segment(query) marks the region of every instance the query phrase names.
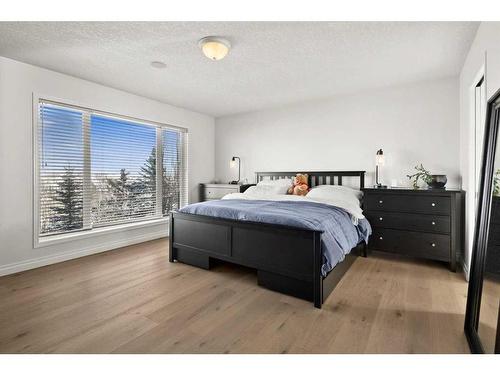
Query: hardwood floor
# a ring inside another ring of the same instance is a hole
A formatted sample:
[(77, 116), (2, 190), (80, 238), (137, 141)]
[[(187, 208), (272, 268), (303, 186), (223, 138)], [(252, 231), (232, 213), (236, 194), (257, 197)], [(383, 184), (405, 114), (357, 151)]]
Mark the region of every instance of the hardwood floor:
[(168, 241), (162, 239), (0, 278), (0, 352), (7, 353), (404, 353), (469, 353), (463, 327), (467, 285), (460, 273), (455, 274), (439, 263), (374, 256), (357, 260), (320, 310), (314, 308), (311, 303), (257, 287), (255, 271), (231, 265), (222, 265), (208, 271), (181, 264), (168, 264)]

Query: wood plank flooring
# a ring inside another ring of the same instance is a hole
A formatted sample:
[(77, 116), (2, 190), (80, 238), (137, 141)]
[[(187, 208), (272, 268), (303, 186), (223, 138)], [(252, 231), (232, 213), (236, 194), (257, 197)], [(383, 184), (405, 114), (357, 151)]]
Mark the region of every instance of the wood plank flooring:
[(446, 266), (438, 263), (381, 256), (359, 257), (320, 310), (315, 309), (311, 303), (257, 287), (255, 271), (231, 265), (222, 265), (208, 271), (177, 263), (168, 263), (168, 240), (161, 239), (0, 278), (0, 353), (469, 353), (463, 330), (467, 285), (462, 275), (449, 272)]

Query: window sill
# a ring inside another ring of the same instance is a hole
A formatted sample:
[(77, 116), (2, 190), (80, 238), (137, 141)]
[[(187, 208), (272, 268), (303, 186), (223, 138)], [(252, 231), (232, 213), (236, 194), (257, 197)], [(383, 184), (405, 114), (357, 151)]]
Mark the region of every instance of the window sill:
[(96, 228), (91, 230), (71, 233), (49, 236), (51, 237), (39, 237), (35, 238), (34, 248), (41, 248), (67, 242), (109, 234), (124, 232), (131, 230), (161, 225), (168, 225), (169, 219), (167, 216), (159, 219), (155, 219), (143, 222), (122, 224), (113, 226)]

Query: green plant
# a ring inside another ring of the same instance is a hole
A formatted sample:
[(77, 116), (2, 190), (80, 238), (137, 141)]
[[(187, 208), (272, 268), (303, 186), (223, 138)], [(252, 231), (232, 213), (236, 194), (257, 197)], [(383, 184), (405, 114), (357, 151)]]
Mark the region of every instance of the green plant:
[(415, 166), (416, 173), (412, 175), (407, 175), (407, 176), (410, 180), (414, 179), (413, 183), (413, 187), (414, 189), (418, 189), (418, 184), (419, 178), (427, 184), (430, 184), (431, 180), (432, 182), (432, 177), (429, 171), (424, 168), (422, 164), (419, 165)]
[(498, 169), (495, 173), (493, 177), (493, 195), (496, 196), (500, 196), (500, 169)]

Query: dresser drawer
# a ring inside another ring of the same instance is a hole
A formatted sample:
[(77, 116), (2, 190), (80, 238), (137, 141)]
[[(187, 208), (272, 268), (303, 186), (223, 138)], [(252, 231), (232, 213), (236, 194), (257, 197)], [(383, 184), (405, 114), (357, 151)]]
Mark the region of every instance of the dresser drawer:
[(387, 211), (370, 211), (365, 213), (365, 215), (373, 227), (379, 227), (393, 229), (398, 229), (446, 234), (450, 233), (450, 217), (448, 216), (430, 215), (399, 213)]
[(382, 251), (408, 255), (423, 258), (446, 261), (450, 261), (450, 236), (442, 234), (425, 233), (390, 229), (375, 227), (369, 241), (369, 248)]
[(441, 196), (429, 196), (413, 194), (412, 195), (394, 194), (377, 194), (368, 194), (365, 198), (365, 210), (370, 211), (386, 211), (401, 212), (418, 213), (444, 215), (450, 215), (451, 202), (449, 197)]
[(205, 199), (209, 200), (212, 199), (220, 199), (226, 195), (232, 193), (237, 193), (240, 189), (236, 186), (235, 188), (219, 187), (206, 187), (205, 190)]

